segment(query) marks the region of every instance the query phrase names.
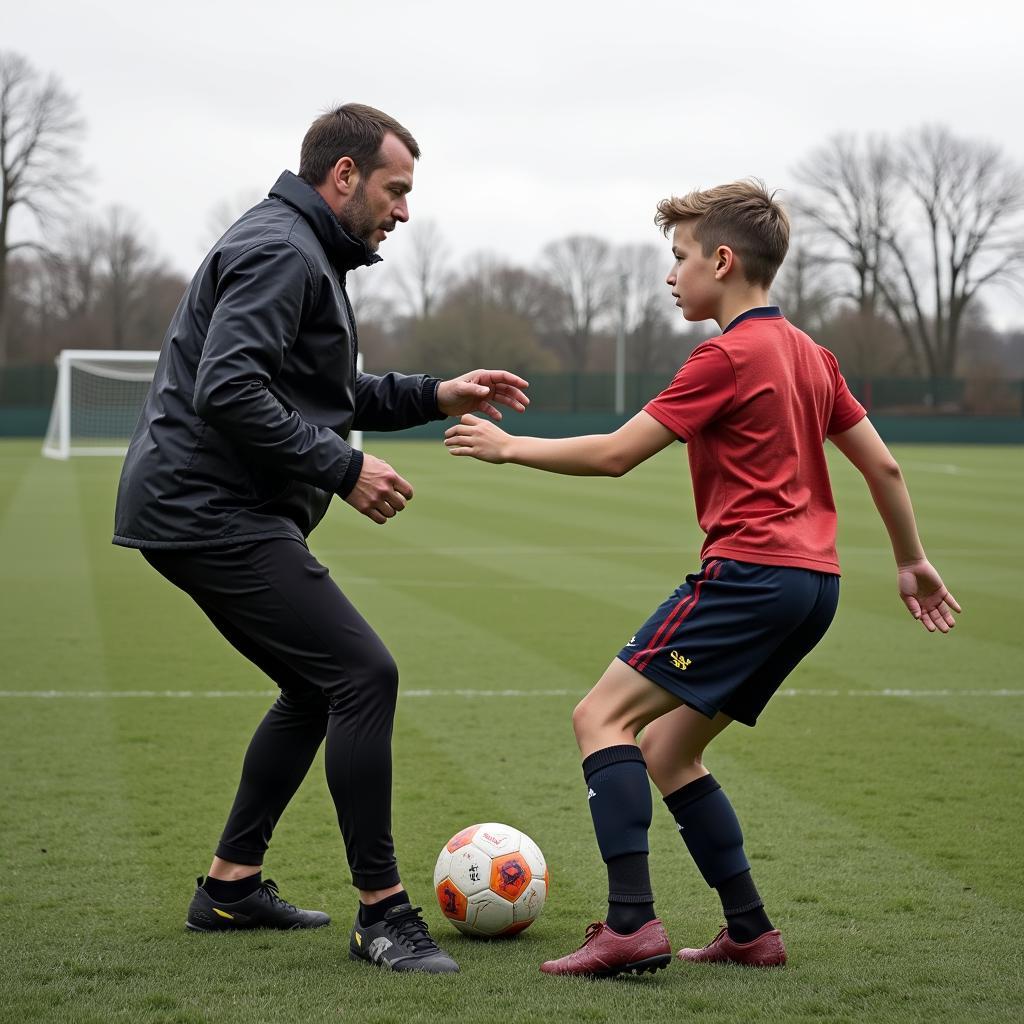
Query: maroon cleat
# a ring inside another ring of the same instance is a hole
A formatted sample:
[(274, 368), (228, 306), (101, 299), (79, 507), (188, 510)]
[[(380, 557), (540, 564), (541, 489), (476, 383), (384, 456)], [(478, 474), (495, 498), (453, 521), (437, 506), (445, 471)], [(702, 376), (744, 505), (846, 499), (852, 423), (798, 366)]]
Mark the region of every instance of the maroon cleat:
[(654, 919), (632, 934), (622, 935), (609, 928), (605, 922), (594, 922), (587, 927), (583, 944), (578, 950), (559, 959), (543, 963), (539, 969), (546, 974), (597, 977), (608, 977), (623, 973), (651, 973), (668, 965), (671, 961), (671, 945), (660, 919)]
[(773, 929), (763, 934), (756, 939), (746, 943), (735, 942), (728, 935), (727, 928), (723, 928), (712, 942), (700, 949), (686, 948), (679, 950), (677, 957), (682, 961), (692, 963), (729, 963), (760, 967), (780, 966), (786, 963), (787, 955), (779, 930)]

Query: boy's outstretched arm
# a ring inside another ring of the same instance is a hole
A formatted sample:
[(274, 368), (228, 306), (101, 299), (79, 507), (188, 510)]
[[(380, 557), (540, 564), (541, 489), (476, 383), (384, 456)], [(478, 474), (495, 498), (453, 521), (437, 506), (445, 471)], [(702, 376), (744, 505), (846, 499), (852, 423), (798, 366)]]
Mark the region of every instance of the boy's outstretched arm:
[(961, 608), (945, 586), (938, 573), (926, 558), (919, 536), (909, 493), (899, 466), (867, 417), (846, 431), (829, 438), (864, 476), (876, 507), (889, 534), (898, 570), (898, 587), (901, 598), (913, 616), (921, 621), (927, 631), (947, 633), (955, 624), (953, 612), (960, 612)]
[(568, 475), (595, 475), (619, 477), (679, 438), (646, 412), (640, 412), (613, 433), (553, 439), (509, 435), (494, 425), (471, 415), (464, 415), (459, 422), (445, 432), (445, 444), (454, 456), (470, 456), (489, 463), (511, 463)]

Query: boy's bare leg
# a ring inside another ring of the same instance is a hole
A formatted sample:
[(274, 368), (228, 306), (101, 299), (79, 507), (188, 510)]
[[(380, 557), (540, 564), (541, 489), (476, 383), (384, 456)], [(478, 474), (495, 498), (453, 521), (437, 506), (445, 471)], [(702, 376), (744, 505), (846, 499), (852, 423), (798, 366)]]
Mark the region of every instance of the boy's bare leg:
[(573, 726), (583, 758), (583, 772), (587, 784), (588, 800), (600, 852), (608, 870), (608, 911), (606, 921), (591, 926), (580, 949), (540, 966), (545, 974), (603, 976), (620, 973), (640, 973), (659, 969), (671, 962), (671, 946), (661, 922), (655, 917), (648, 865), (648, 834), (652, 813), (650, 782), (636, 738), (638, 731), (652, 720), (679, 706), (679, 701), (667, 691), (655, 685), (617, 658), (573, 712)]
[(579, 703), (573, 713), (573, 727), (581, 753), (585, 759), (598, 750), (619, 745), (635, 744), (638, 732), (656, 719), (682, 706), (681, 702), (665, 689), (653, 683), (619, 659), (615, 659), (590, 691)]
[(644, 755), (650, 777), (664, 797), (709, 773), (702, 762), (704, 750), (734, 720), (720, 712), (712, 720), (684, 704), (653, 721), (644, 731), (639, 744)]
[(780, 934), (773, 929), (752, 879), (743, 848), (742, 831), (728, 798), (703, 764), (704, 749), (734, 720), (721, 713), (710, 719), (685, 705), (652, 722), (643, 734), (640, 743), (650, 775), (675, 818), (683, 840), (707, 883), (718, 891), (727, 921), (727, 930), (703, 950), (684, 949), (679, 956), (687, 960), (714, 960), (776, 966), (786, 960)]

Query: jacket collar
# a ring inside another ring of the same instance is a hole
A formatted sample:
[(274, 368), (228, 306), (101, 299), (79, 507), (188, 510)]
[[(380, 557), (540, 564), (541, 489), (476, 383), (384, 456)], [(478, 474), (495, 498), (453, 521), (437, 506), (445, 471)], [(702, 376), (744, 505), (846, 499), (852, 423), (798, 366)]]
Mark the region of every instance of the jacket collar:
[(282, 173), (269, 193), (270, 197), (279, 199), (299, 212), (310, 225), (332, 264), (343, 274), (357, 267), (369, 265), (380, 261), (381, 257), (372, 251), (365, 241), (354, 236), (345, 230), (323, 198), (313, 187), (293, 173), (287, 170)]

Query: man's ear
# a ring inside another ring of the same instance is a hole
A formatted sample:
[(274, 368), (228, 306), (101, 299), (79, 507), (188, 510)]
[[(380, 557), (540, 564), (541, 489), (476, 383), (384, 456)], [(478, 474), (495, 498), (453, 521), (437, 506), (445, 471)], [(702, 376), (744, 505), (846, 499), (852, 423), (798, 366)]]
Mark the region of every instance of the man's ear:
[(359, 171), (351, 157), (343, 156), (335, 163), (330, 172), (330, 176), (332, 183), (339, 194), (344, 197), (348, 197), (354, 192), (359, 180)]
[(715, 274), (716, 280), (723, 280), (732, 270), (736, 261), (735, 255), (732, 249), (728, 246), (724, 245), (719, 245), (715, 252)]

